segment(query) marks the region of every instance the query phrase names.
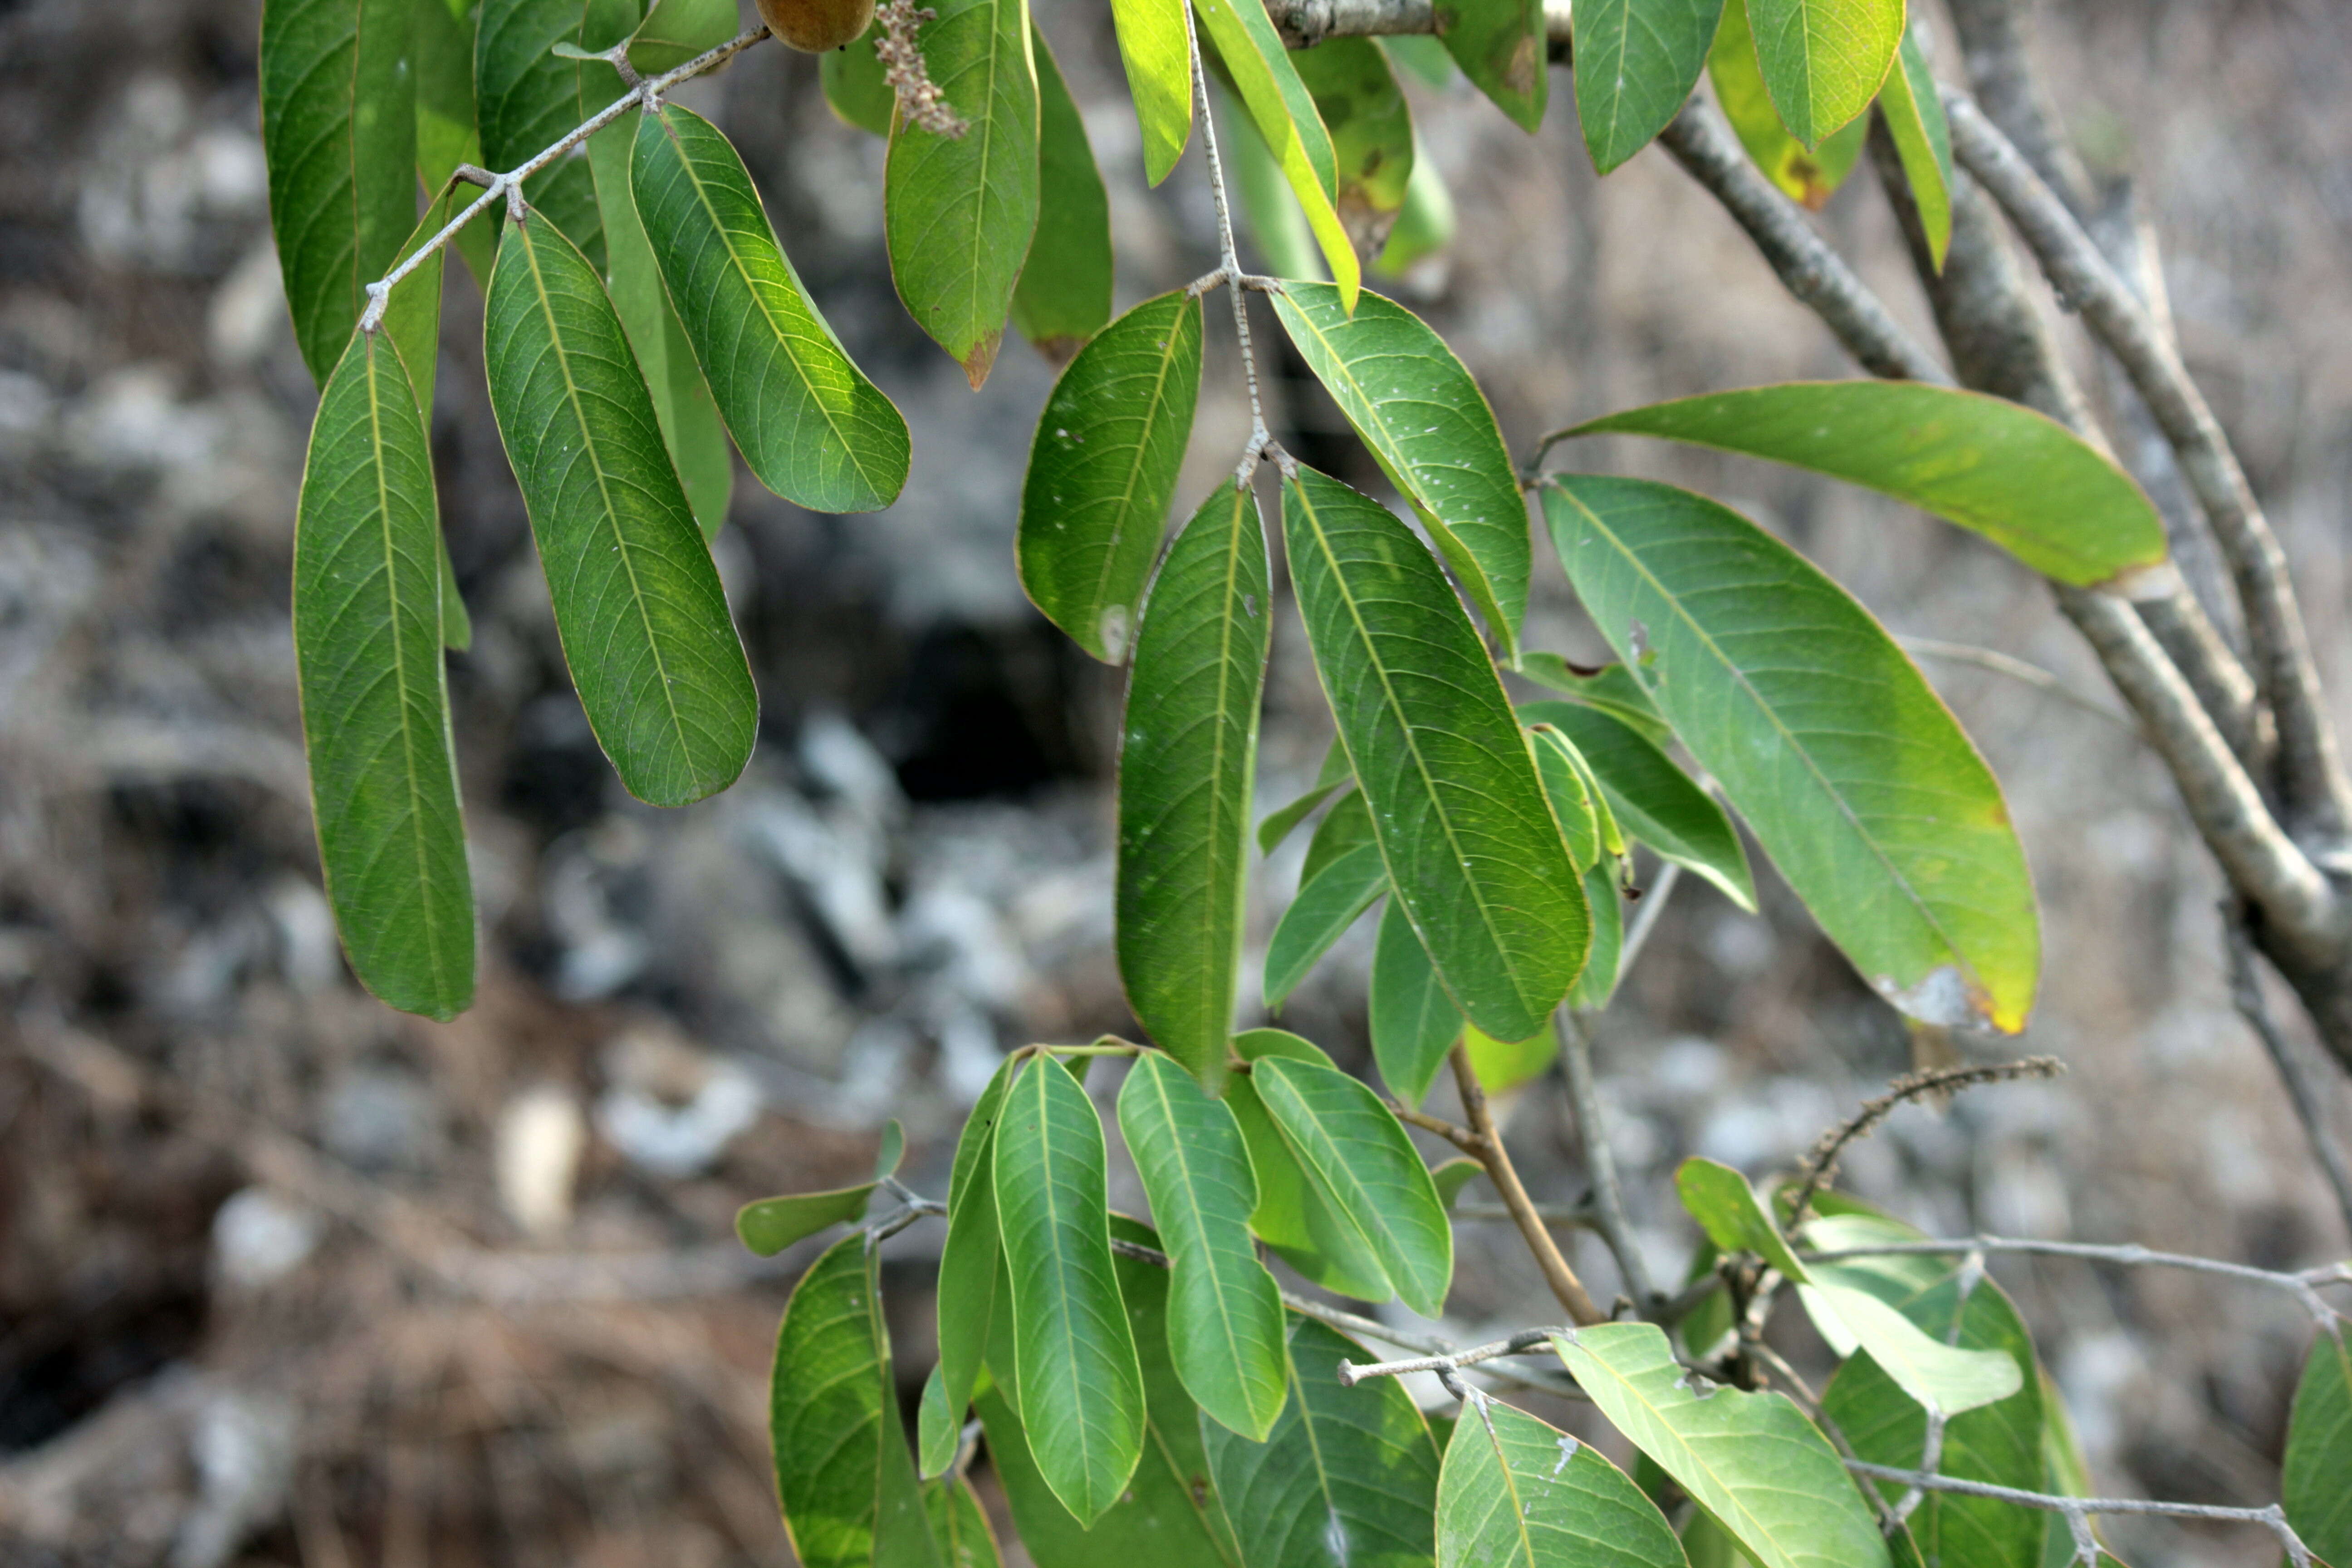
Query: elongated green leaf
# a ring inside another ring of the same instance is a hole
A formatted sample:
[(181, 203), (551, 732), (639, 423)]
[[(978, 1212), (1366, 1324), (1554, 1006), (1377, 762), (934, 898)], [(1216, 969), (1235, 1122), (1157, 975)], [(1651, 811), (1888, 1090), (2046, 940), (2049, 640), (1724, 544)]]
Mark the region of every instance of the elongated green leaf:
[(993, 1155), (994, 1194), (1010, 1276), (1020, 1411), (1033, 1453), (1047, 1485), (1081, 1524), (1090, 1523), (1116, 1500), (1138, 1465), (1143, 1441), (1144, 1394), (1136, 1350), (1111, 1265), (1106, 1201), (1106, 1145), (1093, 1106), (1069, 1071), (1049, 1057), (1027, 1063), (1007, 1087)]
[(362, 984), (394, 1007), (446, 1020), (469, 1005), (474, 988), (474, 921), (442, 659), (438, 511), (428, 443), (409, 379), (388, 333), (356, 333), (329, 379), (312, 429), (297, 518), (292, 619), (320, 865), (345, 951)]
[[(486, 166), (501, 171), (520, 165), (578, 125), (578, 64), (551, 52), (559, 42), (577, 46), (583, 10), (582, 0), (481, 0), (477, 26), (474, 78), (479, 141)], [(604, 245), (592, 172), (584, 157), (561, 158), (525, 183), (524, 194), (534, 208), (545, 215), (602, 270)]]
[(782, 251), (742, 162), (720, 132), (703, 119), (673, 104), (636, 120), (631, 187), (667, 290), (717, 405), (752, 471), (769, 489), (801, 505), (822, 511), (874, 510), (890, 504), (904, 484), (910, 458), (906, 426), (897, 409), (846, 356)]
[(1264, 976), (1264, 998), (1268, 1008), (1278, 1007), (1324, 954), (1388, 888), (1387, 869), (1377, 843), (1366, 843), (1340, 856), (1303, 886), (1279, 922), (1269, 943)]
[(1233, 87), (1299, 203), (1334, 279), (1342, 311), (1353, 310), (1360, 281), (1360, 265), (1336, 207), (1339, 192), (1338, 168), (1330, 137), (1263, 5), (1236, 0), (1194, 0), (1194, 8)]
[(1023, 587), (1038, 608), (1090, 654), (1112, 664), (1124, 659), (1164, 526), (1200, 390), (1202, 305), (1181, 290), (1138, 304), (1097, 334), (1064, 371), (1038, 419), (1024, 484), (1016, 544)]
[(1157, 187), (1172, 170), (1189, 141), (1193, 113), (1191, 37), (1183, 10), (1185, 0), (1111, 0), (1118, 46), (1142, 137), (1148, 183)]
[(1277, 278), (1328, 280), (1329, 273), (1305, 210), (1271, 149), (1243, 106), (1236, 104), (1229, 79), (1218, 65), (1211, 67), (1211, 78), (1228, 180), (1240, 216), (1240, 232), (1244, 245), (1254, 246), (1262, 272)]
[(1744, 519), (1704, 498), (1648, 481), (1575, 476), (1549, 485), (1544, 504), (1558, 551), (1586, 608), (1702, 766), (1715, 775), (1793, 889), (1874, 988), (1906, 1014), (1933, 1024), (2020, 1029), (2032, 1005), (2038, 964), (2038, 921), (2025, 862), (1993, 775), (1920, 674), (1865, 610), (1792, 552)]
[(1349, 317), (1328, 285), (1293, 284), (1273, 300), (1287, 333), (1398, 489), (1416, 504), (1441, 550), (1512, 660), (1526, 607), (1530, 559), (1526, 504), (1493, 415), (1475, 382), (1438, 336), (1409, 311), (1379, 295), (1367, 296)]
[(1672, 731), (1640, 685), (1622, 664), (1612, 662), (1588, 671), (1572, 665), (1557, 654), (1531, 649), (1523, 653), (1517, 673), (1543, 687), (1565, 694), (1573, 700), (1608, 711), (1663, 747), (1672, 737)]
[[(478, 5), (473, 0), (413, 0), (416, 163), (419, 175), (426, 191), (443, 190), (460, 163), (482, 164), (482, 157), (477, 127), (473, 73)], [(478, 285), (486, 285), (495, 261), (497, 212), (489, 209), (461, 230), (455, 243)]]
[[(409, 374), (422, 425), (429, 438), (439, 346), (444, 250), (434, 252), (391, 290), (383, 320), (383, 332), (391, 339)], [(444, 647), (463, 651), (471, 645), (471, 623), (458, 589), (445, 536), (436, 541), (439, 555), (441, 636)], [(404, 261), (457, 215), (477, 191), (471, 185), (452, 181), (429, 204), (394, 262)], [(441, 0), (420, 0), (419, 15), (438, 5)]]
[[(1238, 1563), (1238, 1545), (1217, 1499), (1203, 1443), (1203, 1429), (1211, 1426), (1184, 1387), (1172, 1355), (1173, 1336), (1170, 1328), (1171, 1271), (1123, 1253), (1113, 1260), (1143, 1371), (1146, 1396), (1146, 1455), (1127, 1496), (1148, 1489), (1164, 1496), (1171, 1491), (1191, 1519), (1167, 1528), (1187, 1542), (1205, 1536), (1207, 1544), (1187, 1560), (1204, 1568)], [(1110, 1227), (1116, 1239), (1164, 1251), (1163, 1238), (1150, 1226), (1123, 1215), (1113, 1214)], [(1165, 1510), (1171, 1521), (1180, 1518), (1175, 1508)]]
[(1291, 55), (1291, 62), (1309, 93), (1333, 144), (1337, 177), (1336, 209), (1360, 258), (1382, 256), (1391, 228), (1402, 207), (1415, 163), (1415, 142), (1410, 111), (1382, 52), (1371, 38), (1339, 37)]
[(1453, 1044), (1462, 1034), (1465, 1022), (1440, 984), (1434, 967), (1399, 905), (1393, 900), (1383, 912), (1378, 932), (1369, 993), (1369, 1025), (1375, 1058), (1382, 1077), (1403, 1103), (1417, 1107), (1424, 1100)]
[[(1229, 1079), (1224, 1098), (1242, 1129), (1258, 1183), (1259, 1200), (1250, 1217), (1251, 1230), (1307, 1279), (1338, 1294), (1376, 1302), (1394, 1295), (1380, 1259), (1372, 1254), (1359, 1227), (1338, 1212), (1264, 1105), (1252, 1075), (1237, 1075)], [(1255, 1029), (1234, 1037), (1234, 1053), (1252, 1064), (1268, 1057), (1282, 1057), (1331, 1068), (1329, 1058), (1311, 1043), (1280, 1029)]]
[(1548, 86), (1546, 26), (1542, 0), (1439, 0), (1435, 7), (1436, 31), (1464, 75), (1524, 130), (1533, 132), (1540, 123), (1546, 108)]
[(1001, 1568), (1002, 1557), (985, 1510), (968, 1479), (958, 1477), (939, 1479), (924, 1483), (921, 1491), (924, 1508), (941, 1568)]
[(1397, 1380), (1381, 1377), (1349, 1389), (1339, 1384), (1339, 1362), (1371, 1360), (1362, 1347), (1318, 1321), (1293, 1315), (1288, 1326), (1289, 1395), (1281, 1417), (1263, 1445), (1210, 1425), (1202, 1432), (1217, 1491), (1238, 1541), (1243, 1568), (1426, 1568), (1433, 1560), (1432, 1521), (1438, 1485), (1439, 1456), (1421, 1413)]
[(737, 32), (738, 14), (734, 0), (656, 0), (631, 37), (629, 53), (630, 64), (642, 75), (656, 75), (667, 71), (729, 41)]
[(1727, 1252), (1754, 1252), (1792, 1282), (1804, 1283), (1810, 1277), (1752, 1186), (1738, 1171), (1714, 1160), (1696, 1157), (1685, 1160), (1675, 1173), (1675, 1186), (1679, 1200), (1717, 1248)]
[(1905, 0), (1748, 0), (1755, 50), (1766, 88), (1789, 132), (1808, 149), (1864, 113), (1888, 75), (1905, 29)]
[(1394, 1115), (1364, 1083), (1335, 1068), (1280, 1057), (1256, 1062), (1252, 1078), (1264, 1105), (1316, 1184), (1343, 1220), (1354, 1223), (1405, 1305), (1427, 1318), (1440, 1315), (1452, 1277), (1452, 1233), (1424, 1165)]
[(1785, 1396), (1704, 1384), (1678, 1366), (1664, 1332), (1650, 1323), (1609, 1323), (1554, 1336), (1553, 1342), (1564, 1363), (1608, 1419), (1723, 1525), (1761, 1568), (1888, 1568), (1888, 1550), (1833, 1447)]
[(1387, 279), (1402, 279), (1420, 261), (1444, 249), (1453, 243), (1458, 226), (1454, 206), (1445, 182), (1433, 159), (1422, 155), (1417, 132), (1414, 142), (1416, 153), (1402, 205), (1373, 268), (1375, 275)]
[(1570, 862), (1580, 874), (1594, 868), (1602, 858), (1604, 846), (1600, 816), (1607, 808), (1599, 799), (1597, 782), (1591, 779), (1576, 748), (1558, 728), (1545, 721), (1528, 726), (1541, 778), (1560, 827)]
[(1581, 1011), (1598, 1011), (1607, 1006), (1616, 987), (1624, 945), (1623, 907), (1613, 866), (1603, 860), (1584, 870), (1581, 877), (1592, 921), (1592, 936), (1586, 963), (1569, 996), (1568, 1005)]
[[(998, 1318), (1009, 1319), (1010, 1312), (997, 1309), (1003, 1266), (994, 1194), (994, 1133), (1007, 1087), (1018, 1063), (1010, 1059), (999, 1067), (968, 1116), (959, 1137), (951, 1168), (947, 1235), (942, 1249), (937, 1290), (940, 1396), (936, 1403), (927, 1400), (919, 1412), (919, 1466), (924, 1474), (936, 1477), (953, 1461), (965, 1410), (970, 1405)], [(1008, 1380), (1016, 1373), (1010, 1361), (1002, 1370)]]
[(1709, 57), (1708, 70), (1718, 101), (1752, 161), (1779, 187), (1807, 208), (1818, 210), (1848, 175), (1859, 158), (1867, 136), (1867, 122), (1858, 118), (1811, 149), (1798, 141), (1782, 122), (1759, 70), (1747, 0), (1724, 0), (1722, 17)]
[(1591, 1447), (1524, 1412), (1481, 1395), (1456, 1424), (1445, 1451), (1436, 1505), (1438, 1568), (1685, 1568), (1681, 1543), (1658, 1510), (1630, 1479)]
[(1589, 918), (1526, 741), (1467, 616), (1433, 558), (1392, 514), (1337, 481), (1303, 468), (1285, 490), (1286, 552), (1313, 657), (1372, 817), (1394, 889), (1455, 1003), (1471, 1021), (1504, 1038), (1532, 1035), (1574, 982), (1589, 939)]
[(1713, 883), (1745, 910), (1756, 908), (1752, 879), (1742, 843), (1721, 806), (1635, 727), (1608, 709), (1561, 702), (1523, 704), (1522, 719), (1552, 724), (1569, 739), (1599, 783), (1610, 810), (1626, 834)]
[(270, 0), (263, 11), (260, 63), (264, 150), (268, 172), (273, 230), (299, 345), (314, 378), (322, 384), (340, 362), (364, 302), (363, 285), (383, 277), (415, 218), (415, 112), (411, 59), (413, 7), (439, 0)]
[(771, 1429), (779, 1495), (793, 1551), (803, 1568), (937, 1568), (940, 1560), (906, 1443), (891, 1375), (889, 1342), (880, 1299), (877, 1255), (864, 1235), (850, 1235), (820, 1257), (796, 1286), (780, 1327), (772, 1383)]
[(1040, 202), (1034, 237), (1013, 299), (1011, 312), (1015, 328), (1052, 363), (1064, 364), (1112, 318), (1113, 260), (1108, 198), (1079, 110), (1068, 91), (1046, 40), (1032, 24), (1032, 42), (1039, 97)]
[(2330, 1563), (2352, 1561), (2352, 1489), (2345, 1480), (2352, 1472), (2352, 1347), (2348, 1349), (2339, 1327), (2332, 1325), (2318, 1331), (2292, 1406), (2282, 1479), (2283, 1503), (2289, 1521), (2312, 1552)]
[(1038, 93), (1025, 0), (940, 0), (937, 18), (923, 25), (921, 45), (932, 81), (968, 129), (955, 138), (901, 121), (894, 125), (886, 173), (885, 229), (893, 278), (910, 315), (963, 367), (974, 390), (985, 381), (995, 359), (1018, 277), (1038, 220), (1040, 196)]
[(1353, 785), (1344, 746), (1335, 739), (1328, 749), (1313, 786), (1286, 805), (1267, 815), (1258, 827), (1258, 842), (1261, 854), (1271, 855), (1290, 833), (1337, 791)]
[(1228, 1106), (1208, 1097), (1183, 1069), (1164, 1056), (1148, 1052), (1136, 1061), (1118, 1099), (1119, 1121), (1172, 1265), (1168, 1308), (1170, 1352), (1185, 1390), (1211, 1418), (1244, 1436), (1262, 1440), (1281, 1411), (1285, 1394), (1282, 1307), (1278, 1289), (1253, 1249), (1246, 1222), (1257, 1201), (1256, 1182), (1240, 1128)]
[(846, 124), (887, 138), (897, 106), (897, 95), (887, 80), (887, 69), (875, 49), (884, 34), (878, 23), (871, 26), (861, 38), (844, 48), (827, 51), (820, 58), (821, 87), (831, 110)]
[(1311, 837), (1300, 871), (1301, 884), (1313, 881), (1326, 868), (1350, 852), (1375, 843), (1369, 807), (1360, 793), (1345, 794), (1325, 816)]
[(726, 787), (744, 768), (755, 737), (758, 708), (747, 660), (731, 624), (717, 572), (664, 447), (651, 402), (618, 319), (585, 257), (546, 220), (532, 213), (507, 226), (486, 310), (485, 358), (494, 412), (531, 521), (567, 662), (593, 731), (631, 793), (653, 805), (682, 805)]
[(2165, 560), (2168, 547), (2161, 520), (2137, 485), (2108, 458), (2053, 420), (2019, 404), (1959, 389), (1875, 381), (1789, 384), (1677, 400), (1611, 416), (1580, 427), (1584, 431), (1651, 435), (1784, 462), (1874, 489), (1982, 535), (2037, 571), (2072, 584), (2093, 585)]
[(870, 1182), (839, 1189), (782, 1195), (745, 1204), (736, 1214), (736, 1233), (748, 1249), (761, 1257), (773, 1257), (797, 1242), (835, 1224), (862, 1218), (877, 1183)]
[(1580, 123), (1587, 151), (1596, 169), (1605, 175), (1646, 145), (1681, 109), (1704, 69), (1722, 10), (1723, 0), (1587, 0), (1577, 13), (1574, 70)]
[(1948, 126), (1941, 100), (1924, 53), (1917, 41), (1916, 22), (1906, 34), (1894, 66), (1878, 98), (1918, 212), (1933, 265), (1940, 273), (1948, 244), (1952, 222), (1951, 194), (1953, 169)]
[(1118, 783), (1119, 843), (1115, 932), (1120, 970), (1130, 1005), (1151, 1037), (1215, 1094), (1224, 1083), (1245, 912), (1250, 803), (1272, 615), (1266, 547), (1255, 496), (1221, 486), (1179, 535), (1155, 579), (1139, 627), (1123, 728)]

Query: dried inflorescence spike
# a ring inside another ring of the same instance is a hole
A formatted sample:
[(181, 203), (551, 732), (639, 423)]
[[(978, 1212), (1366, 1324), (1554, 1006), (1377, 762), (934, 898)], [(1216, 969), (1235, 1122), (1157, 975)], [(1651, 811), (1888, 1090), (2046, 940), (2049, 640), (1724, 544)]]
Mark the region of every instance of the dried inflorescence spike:
[(960, 138), (969, 130), (966, 123), (947, 102), (941, 91), (930, 79), (915, 35), (921, 24), (936, 18), (936, 12), (929, 6), (917, 7), (910, 0), (887, 0), (876, 11), (883, 31), (875, 50), (886, 68), (886, 80), (896, 94), (903, 121), (946, 137)]

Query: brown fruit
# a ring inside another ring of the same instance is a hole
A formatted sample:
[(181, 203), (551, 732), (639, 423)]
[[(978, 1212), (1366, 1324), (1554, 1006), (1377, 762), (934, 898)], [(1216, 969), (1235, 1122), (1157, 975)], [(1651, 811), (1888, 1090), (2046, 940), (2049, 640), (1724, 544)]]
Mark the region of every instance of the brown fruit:
[(852, 43), (864, 35), (872, 21), (876, 0), (757, 0), (759, 12), (771, 32), (787, 46), (804, 52), (822, 53)]

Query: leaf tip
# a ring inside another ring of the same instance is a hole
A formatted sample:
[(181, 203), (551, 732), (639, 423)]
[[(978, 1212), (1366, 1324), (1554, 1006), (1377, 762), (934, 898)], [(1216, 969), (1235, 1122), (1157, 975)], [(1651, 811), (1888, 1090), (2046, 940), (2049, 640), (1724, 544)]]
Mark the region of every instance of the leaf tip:
[(975, 393), (981, 389), (992, 372), (1002, 342), (1003, 329), (999, 327), (987, 332), (959, 361), (965, 372), (971, 387)]

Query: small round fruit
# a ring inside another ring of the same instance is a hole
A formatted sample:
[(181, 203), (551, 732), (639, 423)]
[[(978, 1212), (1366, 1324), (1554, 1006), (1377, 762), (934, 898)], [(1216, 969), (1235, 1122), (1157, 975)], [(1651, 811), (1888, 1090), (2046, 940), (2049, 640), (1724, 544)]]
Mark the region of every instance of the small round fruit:
[(872, 21), (876, 0), (757, 0), (759, 12), (772, 33), (789, 47), (804, 52), (821, 53), (850, 44), (864, 35)]

